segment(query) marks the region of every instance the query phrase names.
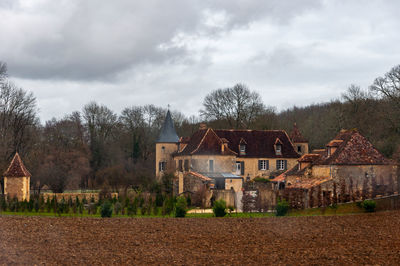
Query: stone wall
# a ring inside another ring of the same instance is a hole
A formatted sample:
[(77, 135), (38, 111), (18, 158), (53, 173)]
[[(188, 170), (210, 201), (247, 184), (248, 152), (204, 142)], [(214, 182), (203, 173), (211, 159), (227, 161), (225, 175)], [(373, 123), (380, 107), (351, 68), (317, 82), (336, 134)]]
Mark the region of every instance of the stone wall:
[(236, 198), (236, 193), (232, 190), (212, 190), (212, 195), (213, 201), (217, 200), (221, 200), (221, 199), (225, 201), (227, 207), (232, 206), (236, 208), (237, 207)]
[[(63, 197), (65, 201), (69, 200), (70, 196), (72, 200), (74, 202), (77, 196), (80, 201), (85, 197), (88, 202), (93, 198), (96, 203), (99, 199), (99, 193), (42, 193), (43, 196), (46, 201), (48, 197), (50, 200), (54, 197), (58, 200), (56, 201), (61, 201)], [(118, 193), (111, 193), (111, 198), (115, 197), (118, 198)]]
[(30, 195), (30, 177), (4, 177), (4, 192), (7, 198), (7, 199), (11, 199), (15, 197), (17, 197), (19, 201), (23, 201), (25, 200), (29, 201)]
[[(158, 181), (162, 179), (161, 178), (164, 172), (166, 172), (171, 173), (175, 171), (175, 161), (173, 160), (172, 153), (176, 152), (178, 149), (178, 145), (175, 143), (156, 143), (156, 162), (155, 160), (156, 166), (156, 178)], [(159, 168), (159, 162), (162, 162), (160, 161), (165, 161), (166, 163), (166, 167), (165, 171), (161, 172)]]

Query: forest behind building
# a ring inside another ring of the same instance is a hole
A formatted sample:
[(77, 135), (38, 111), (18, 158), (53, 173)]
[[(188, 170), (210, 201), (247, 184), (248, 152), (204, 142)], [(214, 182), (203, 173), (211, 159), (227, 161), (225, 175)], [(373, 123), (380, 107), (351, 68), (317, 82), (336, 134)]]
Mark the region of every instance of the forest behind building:
[[(118, 114), (106, 106), (95, 102), (89, 102), (79, 110), (69, 114), (65, 114), (63, 118), (40, 121), (36, 98), (33, 94), (13, 83), (7, 75), (7, 68), (5, 62), (0, 62), (0, 171), (4, 173), (15, 152), (19, 152), (32, 175), (31, 182), (32, 189), (38, 192), (45, 187), (58, 193), (68, 189), (91, 189), (126, 190), (130, 188), (143, 189), (150, 189), (155, 186), (155, 144), (167, 111), (165, 107), (151, 105), (135, 106), (128, 106)], [(215, 129), (282, 129), (290, 132), (295, 122), (309, 142), (311, 149), (322, 148), (342, 129), (357, 129), (372, 142), (375, 147), (387, 157), (400, 161), (400, 65), (394, 67), (379, 77), (367, 88), (361, 88), (356, 85), (349, 85), (345, 92), (329, 102), (319, 103), (301, 107), (289, 107), (281, 112), (272, 106), (265, 106), (256, 88), (249, 88), (241, 82), (229, 88), (215, 89), (203, 99), (203, 105), (197, 116), (186, 116), (177, 106), (171, 109), (178, 136), (189, 136), (197, 130), (202, 122)]]

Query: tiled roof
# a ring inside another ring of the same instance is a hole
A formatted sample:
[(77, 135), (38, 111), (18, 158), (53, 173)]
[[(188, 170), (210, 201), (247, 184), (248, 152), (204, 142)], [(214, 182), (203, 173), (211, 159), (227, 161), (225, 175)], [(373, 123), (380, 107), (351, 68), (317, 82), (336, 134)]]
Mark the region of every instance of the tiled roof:
[(301, 157), (298, 161), (299, 162), (313, 162), (320, 158), (321, 156), (321, 154), (315, 154), (309, 153), (311, 154), (306, 154)]
[(204, 129), (199, 130), (192, 135), (186, 147), (182, 151), (175, 154), (176, 155), (234, 155), (238, 155), (229, 148), (230, 144), (222, 151), (221, 147), (224, 141), (216, 135), (215, 131), (210, 128)]
[(339, 143), (335, 152), (329, 157), (326, 155), (322, 157), (314, 164), (325, 165), (389, 165), (394, 164), (394, 162), (386, 158), (376, 149), (373, 146), (369, 141), (356, 130), (342, 130), (334, 139), (330, 144)]
[(25, 167), (18, 153), (16, 153), (11, 162), (9, 167), (8, 168), (4, 173), (3, 176), (8, 177), (30, 177), (31, 175), (27, 169)]
[[(217, 135), (221, 138), (225, 138), (229, 141), (228, 146), (231, 150), (238, 154), (238, 157), (261, 158), (298, 158), (299, 156), (295, 150), (292, 143), (289, 138), (285, 131), (281, 130), (214, 130)], [(274, 144), (278, 138), (282, 144), (281, 151), (282, 149), (281, 155), (276, 155)], [(239, 148), (240, 144), (246, 142), (245, 154), (240, 154)]]
[(290, 135), (290, 137), (293, 143), (308, 143), (308, 142), (303, 136), (298, 128), (296, 123), (295, 122), (292, 131)]
[(199, 173), (190, 171), (186, 173), (188, 174), (186, 175), (191, 175), (198, 178), (202, 179), (204, 181), (211, 181), (212, 179)]

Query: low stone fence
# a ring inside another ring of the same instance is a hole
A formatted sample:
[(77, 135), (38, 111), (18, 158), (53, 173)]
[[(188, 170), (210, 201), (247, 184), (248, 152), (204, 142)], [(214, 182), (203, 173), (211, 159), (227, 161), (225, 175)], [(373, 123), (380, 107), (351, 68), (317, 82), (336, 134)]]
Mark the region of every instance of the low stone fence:
[(226, 206), (232, 206), (236, 208), (237, 207), (236, 200), (236, 193), (232, 190), (221, 190), (213, 189), (212, 192), (212, 196), (213, 200), (218, 200), (222, 199), (223, 200), (226, 202)]
[[(65, 201), (69, 200), (70, 197), (74, 203), (77, 197), (81, 202), (84, 198), (88, 201), (89, 201), (93, 198), (96, 203), (99, 199), (99, 194), (101, 193), (88, 193), (82, 192), (80, 193), (42, 193), (43, 196), (46, 201), (48, 197), (50, 200), (54, 197), (58, 200), (56, 201), (61, 201), (63, 197)], [(115, 198), (114, 197), (118, 198), (118, 193), (114, 192), (116, 193), (109, 193), (111, 194), (111, 198)]]
[(374, 199), (376, 203), (376, 209), (377, 211), (388, 210), (399, 210), (400, 208), (400, 195), (393, 195), (391, 196), (387, 196), (379, 198)]

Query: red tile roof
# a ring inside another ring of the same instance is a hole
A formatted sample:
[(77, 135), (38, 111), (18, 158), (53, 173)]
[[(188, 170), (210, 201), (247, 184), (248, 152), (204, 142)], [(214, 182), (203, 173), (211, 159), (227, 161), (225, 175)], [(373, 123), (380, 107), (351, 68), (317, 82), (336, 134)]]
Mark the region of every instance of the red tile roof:
[(292, 131), (290, 135), (290, 137), (293, 143), (308, 143), (308, 142), (303, 136), (298, 128), (296, 123), (295, 122)]
[(306, 154), (301, 157), (298, 161), (299, 162), (313, 162), (320, 158), (321, 156), (321, 154), (315, 154), (309, 153), (311, 154)]
[(214, 131), (210, 128), (206, 129), (199, 130), (193, 134), (189, 141), (187, 145), (182, 151), (175, 154), (176, 155), (231, 155), (236, 156), (237, 154), (229, 148), (229, 144), (223, 151), (221, 147), (224, 142), (221, 138), (218, 137)]
[(27, 169), (25, 167), (18, 153), (16, 153), (11, 162), (9, 167), (8, 168), (4, 173), (3, 176), (8, 177), (30, 177), (31, 175)]
[(373, 146), (369, 141), (356, 130), (343, 130), (328, 144), (334, 144), (337, 148), (335, 152), (329, 157), (326, 155), (322, 157), (314, 164), (327, 165), (388, 165), (395, 164), (394, 162), (386, 158), (376, 149)]

